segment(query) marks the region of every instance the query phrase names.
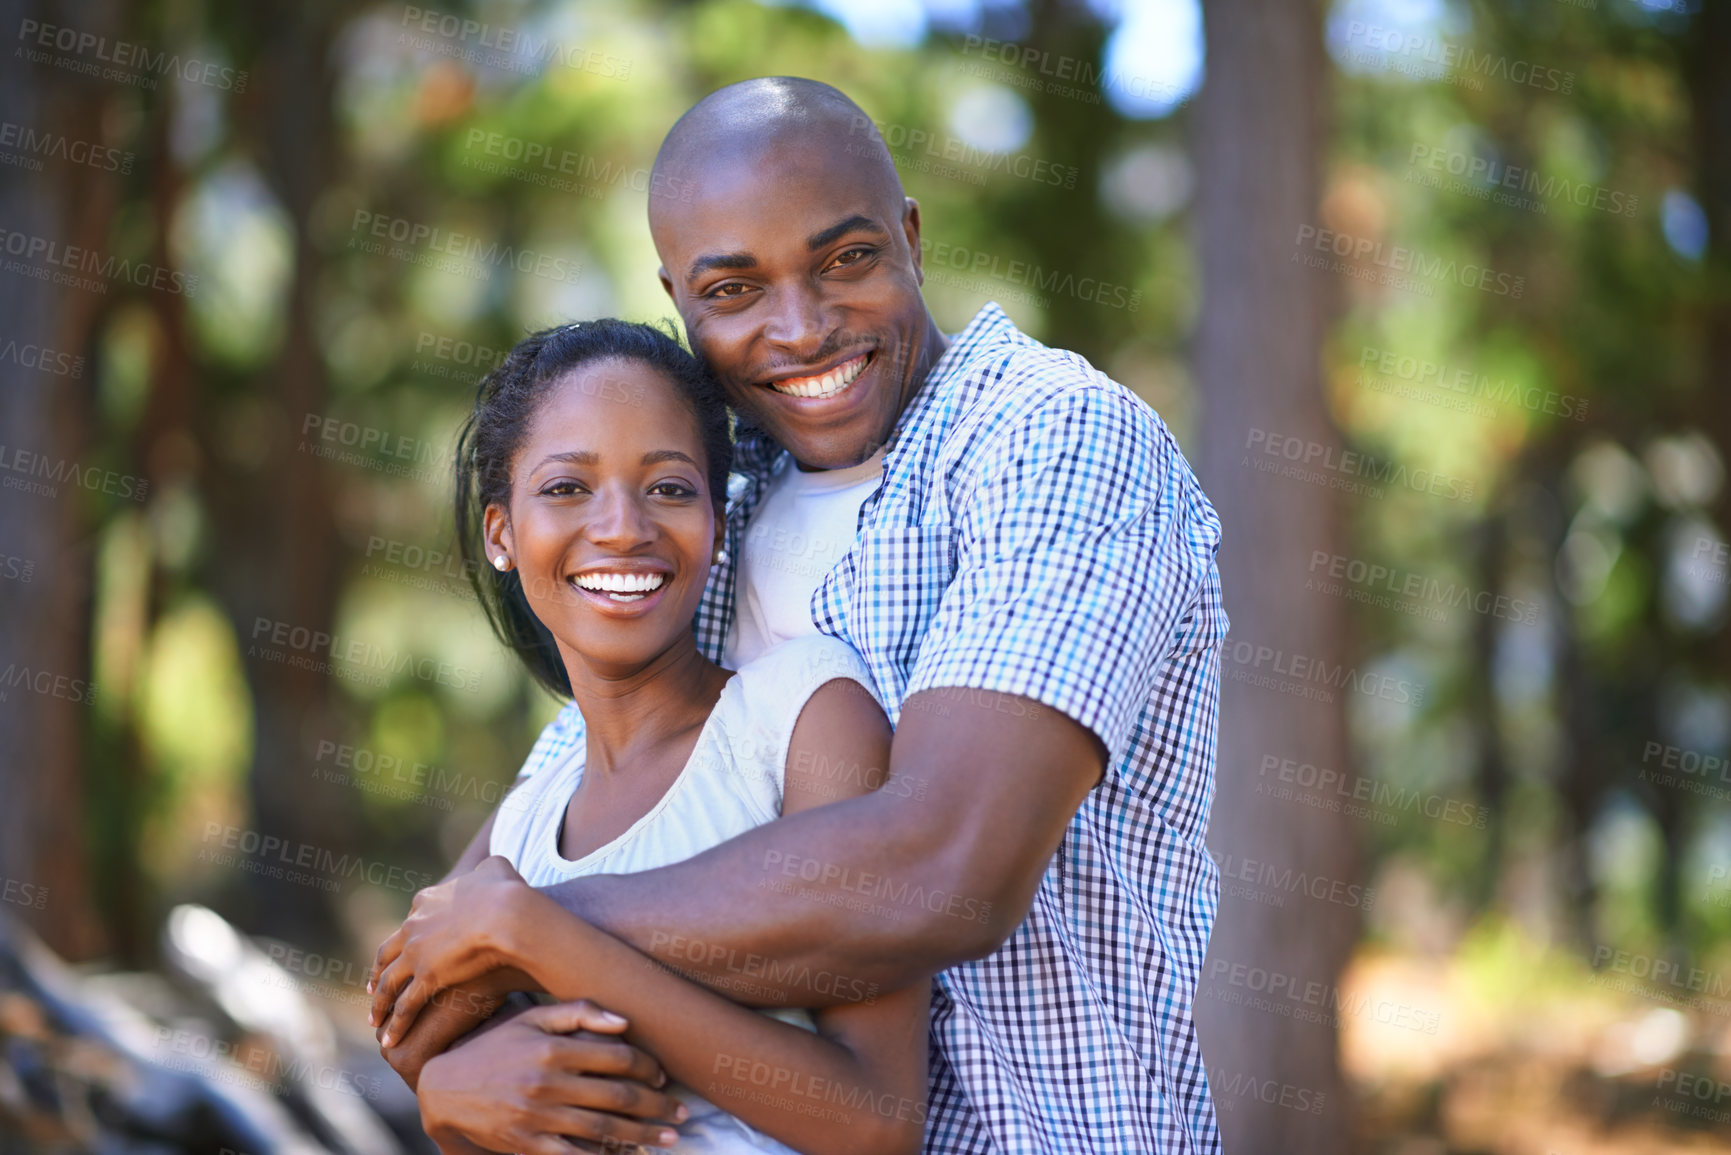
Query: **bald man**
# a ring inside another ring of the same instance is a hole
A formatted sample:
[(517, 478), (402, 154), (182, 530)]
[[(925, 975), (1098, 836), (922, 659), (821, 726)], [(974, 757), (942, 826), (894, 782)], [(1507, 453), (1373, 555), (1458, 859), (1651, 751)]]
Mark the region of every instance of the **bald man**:
[[(663, 286), (740, 418), (737, 469), (725, 530), (727, 558), (714, 569), (694, 626), (703, 651), (732, 669), (782, 639), (820, 631), (846, 640), (866, 658), (897, 731), (881, 788), (757, 828), (679, 865), (634, 875), (579, 878), (550, 890), (563, 908), (707, 986), (737, 998), (744, 972), (756, 1006), (820, 1006), (933, 977), (926, 1152), (1217, 1153), (1220, 1142), (1190, 1012), (1219, 891), (1204, 839), (1214, 780), (1220, 646), (1227, 630), (1215, 560), (1220, 524), (1167, 429), (1144, 403), (1075, 354), (1041, 346), (990, 303), (956, 336), (944, 336), (921, 298), (921, 218), (870, 118), (842, 93), (817, 81), (780, 77), (737, 83), (705, 97), (672, 127), (656, 160), (650, 218)], [(529, 776), (584, 741), (582, 717), (571, 706), (547, 729), (524, 771)], [(412, 917), (380, 954), (381, 969), (409, 946), (436, 949)], [(486, 854), (485, 827), (459, 869)]]

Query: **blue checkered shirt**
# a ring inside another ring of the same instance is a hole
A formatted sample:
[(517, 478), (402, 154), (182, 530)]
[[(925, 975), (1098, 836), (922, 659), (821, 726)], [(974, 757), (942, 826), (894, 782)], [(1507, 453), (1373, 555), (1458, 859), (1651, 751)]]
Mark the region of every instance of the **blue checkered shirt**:
[[(936, 687), (978, 688), (1034, 698), (1098, 734), (1108, 751), (1108, 770), (1075, 815), (1020, 927), (993, 955), (943, 971), (934, 981), (928, 1154), (1048, 1153), (1114, 1155), (1221, 1151), (1191, 1008), (1218, 899), (1218, 874), (1204, 844), (1215, 771), (1220, 647), (1228, 627), (1215, 564), (1220, 523), (1166, 427), (1142, 401), (1073, 353), (1047, 348), (1023, 334), (991, 303), (954, 339), (898, 421), (886, 451), (882, 486), (861, 506), (856, 544), (819, 585), (811, 606), (815, 626), (852, 644), (866, 659), (894, 722), (911, 694)], [(719, 662), (733, 616), (734, 562), (780, 449), (757, 431), (742, 430), (725, 526), (729, 559), (715, 567), (694, 625), (701, 649)], [(547, 728), (524, 769), (529, 774), (583, 740), (574, 705)]]

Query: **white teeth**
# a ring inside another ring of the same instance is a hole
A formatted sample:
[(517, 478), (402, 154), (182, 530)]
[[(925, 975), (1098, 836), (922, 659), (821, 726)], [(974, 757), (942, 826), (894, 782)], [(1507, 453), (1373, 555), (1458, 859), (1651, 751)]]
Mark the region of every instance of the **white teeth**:
[(625, 573), (598, 571), (576, 576), (573, 580), (579, 587), (596, 592), (603, 592), (619, 601), (634, 601), (659, 588), (665, 582), (665, 574)]
[(771, 388), (784, 394), (804, 398), (824, 398), (837, 395), (849, 386), (862, 373), (869, 356), (863, 355), (838, 367), (819, 377), (811, 378), (791, 378), (783, 381), (771, 383)]

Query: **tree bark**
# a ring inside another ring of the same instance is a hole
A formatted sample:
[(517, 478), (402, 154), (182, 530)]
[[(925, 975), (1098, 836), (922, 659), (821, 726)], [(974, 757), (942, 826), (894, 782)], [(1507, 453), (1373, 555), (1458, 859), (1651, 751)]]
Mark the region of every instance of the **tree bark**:
[[(255, 388), (270, 432), (261, 460), (241, 462), (224, 450), (225, 426), (219, 415), (239, 400), (234, 393), (211, 389), (191, 419), (209, 476), (204, 488), (220, 548), (211, 558), (209, 580), (235, 628), (254, 702), (254, 759), (249, 779), (253, 826), (262, 838), (336, 853), (359, 842), (351, 792), (317, 788), (309, 773), (309, 754), (316, 741), (343, 733), (328, 675), (254, 654), (250, 641), (259, 620), (330, 635), (340, 586), (334, 499), (322, 460), (298, 448), (307, 417), (326, 413), (327, 375), (315, 330), (316, 296), (325, 259), (314, 243), (312, 218), (317, 197), (332, 184), (337, 142), (331, 102), (336, 88), (331, 47), (343, 16), (329, 4), (304, 6), (277, 0), (250, 9), (257, 52), (253, 86), (239, 110), (247, 133), (258, 143), (261, 172), (291, 222), (295, 243), (284, 346)], [(249, 875), (249, 883), (274, 932), (294, 942), (325, 942), (336, 920), (327, 895), (317, 889)]]
[[(1704, 310), (1705, 344), (1701, 386), (1695, 397), (1696, 413), (1724, 463), (1731, 467), (1731, 70), (1725, 66), (1731, 49), (1731, 6), (1710, 3), (1690, 18), (1692, 36), (1685, 58), (1698, 166), (1696, 191), (1708, 222), (1708, 244), (1705, 257), (1708, 286)], [(1713, 513), (1722, 540), (1731, 540), (1731, 482), (1721, 485)], [(1716, 666), (1722, 672), (1731, 668), (1731, 624), (1723, 618), (1716, 639)], [(1692, 563), (1722, 570), (1711, 557)], [(1728, 580), (1722, 571), (1718, 580)]]
[[(55, 951), (74, 959), (87, 959), (108, 946), (91, 887), (83, 756), (92, 721), (90, 622), (95, 511), (105, 496), (82, 487), (83, 471), (95, 466), (90, 443), (95, 381), (92, 334), (109, 295), (0, 272), (0, 346), (13, 350), (0, 363), (0, 474), (9, 486), (0, 492), (0, 743), (0, 882), (6, 889), (5, 913), (26, 920)], [(112, 176), (45, 156), (41, 172), (8, 165), (0, 176), (0, 225), (38, 241), (104, 250), (117, 189)], [(79, 140), (100, 142), (105, 83), (18, 58), (0, 70), (0, 105), (13, 123)], [(23, 0), (0, 0), (0, 27), (17, 29), (24, 18), (62, 22), (98, 35), (113, 33), (113, 11), (105, 2), (65, 13)], [(23, 347), (46, 348), (84, 361), (78, 376), (23, 364)]]
[[(1351, 661), (1344, 601), (1303, 589), (1312, 552), (1343, 553), (1341, 515), (1333, 490), (1258, 472), (1246, 462), (1253, 429), (1338, 449), (1322, 395), (1321, 352), (1334, 286), (1295, 260), (1300, 226), (1318, 226), (1328, 84), (1319, 7), (1311, 0), (1212, 0), (1205, 4), (1206, 74), (1194, 121), (1198, 190), (1197, 222), (1205, 303), (1192, 350), (1203, 412), (1198, 471), (1223, 523), (1222, 578), (1232, 625), (1227, 647), (1262, 647), (1333, 664)], [(1258, 989), (1280, 975), (1301, 990), (1318, 983), (1325, 1015), (1358, 932), (1358, 909), (1281, 891), (1281, 905), (1236, 896), (1227, 880), (1196, 1006), (1198, 1026), (1227, 1152), (1340, 1153), (1351, 1149), (1353, 1128), (1333, 1025), (1300, 1021), (1253, 1005)], [(1351, 884), (1362, 883), (1352, 822), (1340, 813), (1263, 793), (1265, 758), (1336, 770), (1349, 778), (1342, 687), (1327, 702), (1229, 680), (1234, 671), (1269, 672), (1235, 660), (1224, 663), (1217, 792), (1209, 835), (1210, 849), (1228, 874), (1267, 866)], [(1245, 1080), (1303, 1089), (1323, 1097), (1320, 1112), (1295, 1110), (1278, 1096), (1244, 1093)]]

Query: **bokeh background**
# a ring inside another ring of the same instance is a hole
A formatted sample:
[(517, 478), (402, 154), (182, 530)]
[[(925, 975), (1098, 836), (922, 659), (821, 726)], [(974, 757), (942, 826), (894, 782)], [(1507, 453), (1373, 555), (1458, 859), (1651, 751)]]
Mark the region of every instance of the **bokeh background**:
[(1731, 555), (1731, 7), (1713, 0), (1061, 0), (338, 3), (334, 0), (0, 0), (0, 935), (0, 1151), (417, 1151), (412, 1100), (372, 1055), (361, 990), (373, 947), (479, 826), (554, 709), (492, 642), (453, 554), (448, 506), (453, 436), (481, 372), (530, 327), (594, 316), (668, 317), (645, 221), (649, 163), (666, 127), (707, 90), (757, 74), (809, 75), (842, 86), (882, 130), (926, 221), (926, 300), (950, 332), (994, 299), (1030, 334), (1082, 353), (1148, 401), (1172, 428), (1222, 515), (1229, 639), (1211, 848), (1223, 872), (1222, 906), (1196, 1008), (1228, 1152), (1583, 1153), (1716, 1150), (1731, 1137)]

